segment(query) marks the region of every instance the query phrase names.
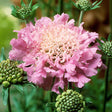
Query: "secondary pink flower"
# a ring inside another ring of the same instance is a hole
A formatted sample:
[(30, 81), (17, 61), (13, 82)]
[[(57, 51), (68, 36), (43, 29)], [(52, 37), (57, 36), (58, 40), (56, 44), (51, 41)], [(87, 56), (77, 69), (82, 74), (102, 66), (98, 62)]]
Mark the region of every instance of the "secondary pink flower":
[(54, 16), (53, 22), (50, 18), (44, 17), (36, 21), (35, 26), (32, 25), (32, 23), (28, 24), (26, 27), (19, 31), (17, 31), (18, 33), (18, 39), (12, 39), (11, 41), (12, 49), (9, 54), (9, 58), (13, 60), (21, 60), (24, 62), (19, 66), (22, 68), (27, 72), (29, 81), (34, 83), (41, 87), (48, 90), (51, 89), (56, 92), (58, 93), (58, 87), (60, 87), (63, 89), (70, 82), (74, 83), (76, 86), (80, 88), (84, 86), (84, 84), (90, 81), (90, 77), (97, 74), (97, 68), (101, 66), (102, 65), (101, 56), (101, 55), (96, 53), (97, 49), (98, 51), (97, 45), (92, 46), (92, 44), (90, 44), (95, 42), (96, 38), (98, 38), (98, 34), (94, 32), (89, 32), (84, 30), (82, 24), (83, 26), (83, 22), (79, 27), (75, 26), (74, 25), (74, 21), (73, 19), (69, 21), (68, 22), (69, 17), (68, 15), (63, 13), (62, 15), (58, 15)]

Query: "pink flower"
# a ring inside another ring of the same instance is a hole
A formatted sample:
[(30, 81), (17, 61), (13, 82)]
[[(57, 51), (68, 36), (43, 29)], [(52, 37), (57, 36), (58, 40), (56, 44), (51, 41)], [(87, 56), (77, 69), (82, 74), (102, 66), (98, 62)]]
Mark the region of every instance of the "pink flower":
[(90, 77), (96, 75), (97, 73), (97, 67), (101, 67), (102, 63), (101, 59), (101, 55), (96, 52), (98, 49), (97, 45), (92, 46), (92, 44), (90, 47), (90, 44), (95, 42), (96, 38), (98, 38), (98, 34), (94, 32), (89, 32), (84, 30), (82, 24), (83, 26), (83, 22), (79, 27), (75, 26), (74, 25), (74, 21), (73, 19), (69, 21), (68, 22), (69, 17), (68, 15), (63, 13), (62, 15), (58, 15), (54, 16), (53, 22), (50, 18), (44, 17), (36, 21), (35, 26), (33, 26), (31, 22), (29, 25), (28, 23), (26, 27), (19, 31), (17, 31), (18, 33), (18, 39), (12, 39), (11, 43), (12, 47), (12, 49), (9, 54), (9, 58), (13, 60), (21, 60), (24, 62), (18, 66), (22, 68), (27, 72), (29, 81), (34, 83), (38, 85), (38, 86), (48, 90), (51, 89), (56, 92), (58, 93), (58, 88), (60, 87), (63, 89), (67, 86), (68, 82), (74, 83), (77, 87), (81, 88), (85, 85), (84, 84), (90, 81)]

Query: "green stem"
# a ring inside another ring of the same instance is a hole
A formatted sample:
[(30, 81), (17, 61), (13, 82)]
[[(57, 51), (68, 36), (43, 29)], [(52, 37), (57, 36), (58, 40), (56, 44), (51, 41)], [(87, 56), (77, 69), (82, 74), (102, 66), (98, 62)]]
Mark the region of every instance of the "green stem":
[(10, 97), (10, 88), (8, 88), (8, 104), (7, 102), (8, 106), (8, 112), (11, 112), (11, 108)]
[(78, 26), (81, 24), (83, 17), (84, 12), (83, 9), (80, 13)]
[(52, 0), (49, 0), (48, 3), (49, 5), (47, 13), (48, 17), (50, 17), (50, 11), (52, 10), (50, 4), (51, 6)]
[(106, 62), (107, 68), (105, 74), (105, 90), (104, 99), (103, 112), (106, 112), (106, 108), (107, 98), (108, 88), (108, 84), (109, 80), (108, 82), (109, 78), (109, 59), (110, 58), (106, 57)]
[(63, 3), (64, 0), (59, 0), (59, 14), (62, 14), (63, 12), (63, 5), (64, 1)]

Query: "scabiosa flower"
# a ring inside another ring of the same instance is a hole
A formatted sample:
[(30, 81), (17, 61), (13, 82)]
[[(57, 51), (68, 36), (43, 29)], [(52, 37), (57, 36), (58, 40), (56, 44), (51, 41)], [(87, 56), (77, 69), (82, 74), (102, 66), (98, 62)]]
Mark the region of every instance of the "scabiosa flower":
[(62, 15), (56, 15), (55, 14), (53, 22), (50, 18), (44, 17), (36, 21), (36, 22), (34, 27), (32, 23), (29, 24), (24, 28), (19, 31), (17, 31), (18, 33), (18, 39), (12, 39), (10, 43), (12, 45), (12, 49), (9, 54), (9, 58), (12, 60), (21, 60), (24, 62), (19, 66), (24, 69), (23, 70), (27, 72), (28, 76), (28, 80), (47, 90), (51, 89), (52, 87), (52, 91), (59, 93), (58, 88), (60, 87), (63, 89), (67, 86), (68, 82), (74, 83), (77, 87), (81, 88), (85, 85), (84, 84), (90, 81), (90, 77), (97, 74), (97, 68), (101, 66), (102, 64), (101, 59), (101, 55), (96, 53), (98, 49), (96, 45), (92, 46), (92, 44), (90, 47), (90, 44), (95, 42), (96, 38), (98, 38), (98, 34), (94, 32), (89, 32), (84, 30), (82, 24), (83, 26), (83, 22), (79, 27), (75, 26), (74, 25), (74, 21), (73, 19), (68, 21), (69, 17), (68, 15), (63, 13)]

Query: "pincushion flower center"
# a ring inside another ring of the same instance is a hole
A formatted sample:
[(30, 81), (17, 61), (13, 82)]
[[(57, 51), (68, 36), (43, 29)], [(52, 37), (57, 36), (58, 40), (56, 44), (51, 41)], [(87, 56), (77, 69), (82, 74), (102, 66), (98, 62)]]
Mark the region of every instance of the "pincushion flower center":
[(74, 51), (75, 51), (80, 48), (78, 47), (79, 45), (78, 41), (76, 37), (76, 33), (75, 35), (74, 32), (69, 29), (65, 28), (63, 24), (63, 26), (61, 25), (59, 25), (54, 27), (53, 28), (49, 27), (44, 31), (42, 32), (44, 32), (42, 36), (41, 49), (41, 53), (43, 53), (48, 54), (50, 59), (53, 61), (55, 61), (57, 58), (60, 59), (60, 63), (64, 63), (66, 61), (71, 57), (72, 57)]

